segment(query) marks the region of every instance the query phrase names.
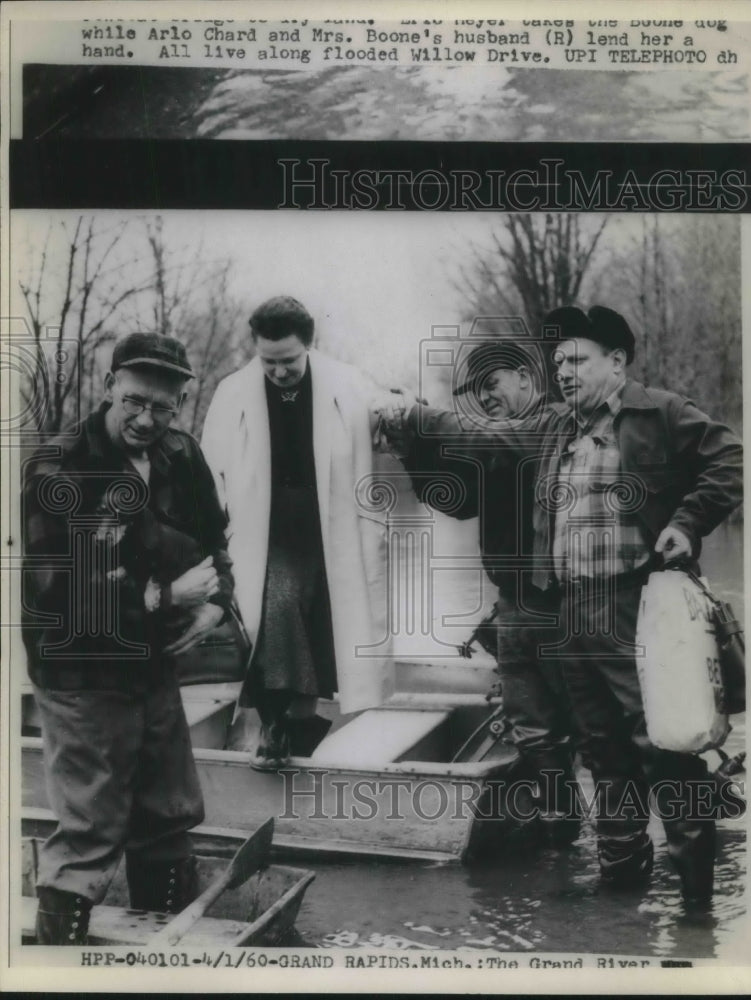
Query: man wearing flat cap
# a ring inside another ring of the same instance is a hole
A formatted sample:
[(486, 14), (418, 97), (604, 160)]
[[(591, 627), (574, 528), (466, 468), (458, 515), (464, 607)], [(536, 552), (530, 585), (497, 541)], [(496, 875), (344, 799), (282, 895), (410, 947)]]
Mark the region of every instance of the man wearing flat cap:
[[(565, 847), (577, 839), (581, 827), (574, 800), (573, 746), (571, 712), (558, 661), (536, 655), (539, 642), (551, 640), (551, 614), (556, 610), (548, 595), (532, 583), (530, 572), (520, 572), (510, 562), (519, 556), (532, 556), (532, 521), (537, 463), (522, 460), (506, 447), (458, 447), (447, 450), (426, 438), (411, 437), (402, 461), (410, 474), (418, 498), (429, 503), (435, 483), (447, 475), (462, 482), (462, 500), (446, 512), (458, 519), (479, 518), (479, 542), (484, 569), (498, 591), (494, 627), (496, 656), (503, 700), (503, 713), (517, 755), (509, 771), (515, 780), (533, 783), (537, 790), (535, 822), (522, 820), (520, 827), (527, 843), (537, 833), (541, 845)], [(501, 337), (474, 347), (468, 355), (465, 376), (452, 394), (466, 397), (491, 419), (537, 419), (545, 406), (545, 365), (539, 351), (525, 349), (520, 342)]]
[(550, 312), (543, 321), (543, 343), (554, 341), (552, 361), (566, 409), (547, 408), (531, 421), (465, 421), (455, 414), (413, 405), (405, 419), (409, 429), (434, 440), (493, 441), (520, 454), (537, 453), (538, 468), (534, 508), (533, 583), (557, 599), (562, 637), (550, 653), (559, 657), (583, 741), (583, 756), (596, 781), (598, 854), (603, 881), (614, 887), (635, 887), (649, 881), (654, 853), (648, 833), (647, 792), (663, 782), (676, 794), (661, 812), (669, 854), (678, 872), (686, 909), (707, 908), (712, 898), (715, 845), (715, 822), (697, 817), (691, 785), (708, 780), (702, 757), (657, 749), (648, 741), (636, 667), (634, 643), (641, 588), (651, 570), (684, 559), (696, 564), (703, 539), (733, 511), (742, 500), (742, 446), (733, 432), (675, 393), (643, 385), (627, 377), (626, 368), (634, 357), (635, 339), (626, 319), (609, 308), (594, 305), (587, 313), (569, 305)]
[(194, 438), (170, 426), (182, 403), (185, 385), (193, 375), (183, 344), (169, 337), (139, 333), (124, 337), (115, 346), (101, 406), (84, 421), (42, 446), (24, 466), (24, 643), (42, 725), (46, 784), (58, 827), (39, 851), (37, 941), (42, 944), (85, 944), (91, 907), (102, 900), (124, 851), (131, 904), (136, 909), (177, 912), (197, 895), (196, 870), (187, 831), (203, 820), (203, 804), (177, 681), (174, 656), (195, 646), (221, 621), (232, 597), (232, 579), (224, 534), (225, 522), (210, 472)]

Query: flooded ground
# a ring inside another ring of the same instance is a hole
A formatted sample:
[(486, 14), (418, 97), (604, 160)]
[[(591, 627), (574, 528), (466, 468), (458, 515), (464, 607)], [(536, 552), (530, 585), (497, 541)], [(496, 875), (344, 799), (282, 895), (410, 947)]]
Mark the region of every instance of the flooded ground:
[[(318, 872), (296, 923), (305, 942), (318, 947), (387, 948), (424, 952), (454, 950), (481, 952), (599, 953), (688, 960), (717, 957), (746, 963), (748, 932), (745, 913), (746, 834), (743, 821), (723, 821), (720, 825), (714, 908), (712, 915), (697, 922), (684, 916), (677, 878), (668, 859), (661, 823), (653, 820), (650, 830), (656, 847), (655, 870), (650, 887), (643, 891), (614, 893), (601, 888), (593, 826), (587, 821), (581, 837), (569, 850), (532, 852), (502, 851), (490, 862), (468, 866), (422, 863), (400, 864), (374, 861), (305, 864)], [(737, 615), (743, 612), (743, 545), (741, 524), (723, 525), (706, 540), (702, 568), (717, 591), (732, 602)], [(470, 570), (449, 571), (438, 587), (433, 615), (437, 634), (447, 643), (466, 636), (469, 629), (439, 625), (448, 611), (469, 613), (479, 605), (487, 604), (491, 588), (480, 592), (480, 576)], [(465, 550), (473, 543), (476, 521), (459, 525), (443, 517), (438, 532), (438, 552)], [(732, 756), (745, 748), (745, 716), (736, 716), (725, 749)], [(414, 635), (399, 640), (403, 655), (426, 650), (426, 637)], [(592, 795), (588, 772), (578, 774), (587, 795)], [(719, 765), (718, 754), (710, 751), (706, 756), (711, 769)], [(441, 647), (432, 639), (434, 656)]]
[[(296, 73), (104, 67), (29, 67), (25, 74), (24, 134), (28, 137), (155, 138), (541, 141), (548, 140), (740, 141), (749, 138), (748, 79), (736, 72), (680, 73), (484, 71), (438, 71), (416, 66), (387, 73), (357, 67)], [(613, 894), (600, 887), (593, 829), (589, 823), (569, 851), (525, 854), (500, 851), (491, 863), (469, 866), (374, 861), (309, 863), (318, 875), (304, 901), (296, 928), (311, 947), (367, 947), (437, 951), (639, 954), (668, 959), (734, 958), (746, 962), (745, 904), (745, 835), (742, 823), (725, 822), (721, 828), (714, 913), (699, 922), (683, 916), (676, 877), (669, 867), (661, 828), (653, 823), (657, 866), (648, 890)], [(492, 598), (478, 571), (447, 567), (437, 581), (430, 636), (446, 654), (452, 643), (466, 638), (473, 621)], [(713, 584), (733, 601), (740, 615), (743, 590), (740, 528), (721, 528), (707, 546), (704, 568)], [(745, 730), (738, 720), (727, 749), (735, 752), (744, 745)], [(432, 655), (423, 635), (400, 651)], [(474, 537), (475, 525), (462, 525), (463, 539)], [(466, 615), (466, 624), (446, 623), (449, 616)]]
[(491, 141), (741, 141), (749, 138), (748, 77), (737, 70), (648, 72), (514, 69), (463, 66), (452, 68), (413, 66), (388, 68), (346, 67), (301, 71), (236, 70), (220, 71), (192, 68), (95, 66), (77, 67), (29, 65), (24, 72), (24, 136), (32, 138), (53, 134), (63, 137), (100, 138), (164, 138)]
[[(689, 919), (683, 912), (677, 878), (670, 865), (660, 824), (653, 820), (650, 831), (655, 842), (655, 868), (651, 885), (645, 890), (612, 892), (600, 885), (593, 827), (587, 822), (580, 839), (567, 851), (503, 852), (490, 861), (465, 867), (455, 864), (367, 862), (305, 863), (317, 873), (297, 920), (297, 930), (307, 944), (318, 947), (377, 948), (419, 951), (457, 950), (475, 952), (596, 953), (690, 960), (715, 958), (746, 963), (748, 931), (744, 893), (747, 842), (742, 821), (724, 821), (720, 826), (714, 907), (710, 916)], [(734, 752), (745, 744), (742, 719), (725, 748)]]

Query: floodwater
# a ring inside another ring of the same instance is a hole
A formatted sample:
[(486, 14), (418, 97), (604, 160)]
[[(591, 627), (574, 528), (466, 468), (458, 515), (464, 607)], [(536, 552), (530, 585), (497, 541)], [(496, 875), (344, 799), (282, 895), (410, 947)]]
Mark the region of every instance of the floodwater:
[[(746, 842), (743, 820), (720, 822), (714, 905), (711, 914), (692, 918), (683, 913), (677, 878), (670, 866), (660, 823), (653, 821), (649, 830), (655, 842), (655, 869), (650, 886), (644, 890), (614, 892), (603, 888), (599, 881), (594, 832), (588, 821), (579, 840), (567, 850), (507, 851), (490, 860), (467, 866), (421, 862), (304, 862), (318, 874), (304, 901), (296, 926), (305, 943), (319, 947), (377, 948), (428, 952), (446, 950), (492, 954), (498, 952), (637, 955), (676, 960), (720, 958), (726, 963), (747, 961), (748, 929), (744, 894)], [(744, 725), (741, 719), (725, 748), (734, 753), (744, 745)]]
[[(29, 67), (25, 83), (24, 133), (31, 136), (166, 138), (540, 141), (545, 140), (743, 141), (749, 137), (748, 79), (737, 72), (680, 73), (481, 71), (437, 71), (415, 66), (387, 73), (357, 67), (297, 73), (98, 67), (96, 79), (64, 67)], [(296, 926), (304, 942), (314, 947), (384, 948), (426, 953), (457, 949), (478, 954), (505, 952), (638, 955), (689, 960), (715, 957), (746, 963), (744, 824), (738, 821), (721, 824), (715, 900), (713, 914), (692, 921), (683, 914), (676, 879), (668, 863), (661, 828), (653, 823), (657, 862), (651, 885), (644, 891), (611, 893), (600, 886), (592, 825), (569, 850), (501, 854), (491, 862), (469, 866), (368, 861), (307, 863), (318, 875), (305, 898)], [(739, 614), (743, 591), (741, 530), (736, 526), (718, 531), (708, 547), (703, 567), (713, 583), (733, 601)], [(449, 610), (469, 615), (487, 605), (486, 596), (459, 571), (440, 580), (434, 620), (440, 624)], [(738, 718), (727, 749), (734, 754), (745, 745), (745, 722)], [(457, 639), (466, 639), (471, 623)]]
[(428, 140), (471, 141), (568, 141), (587, 140), (728, 141), (748, 131), (747, 85), (742, 73), (658, 73), (514, 70), (464, 66), (446, 70), (421, 67), (400, 67), (387, 72), (359, 67), (322, 70), (310, 73), (256, 73), (238, 70), (219, 83), (195, 112), (198, 136), (239, 139), (278, 138)]
[[(581, 838), (567, 851), (505, 851), (490, 861), (466, 866), (421, 862), (401, 863), (370, 860), (339, 863), (304, 862), (318, 874), (305, 897), (296, 928), (306, 943), (319, 947), (378, 948), (427, 953), (445, 950), (493, 954), (499, 952), (636, 955), (673, 960), (721, 958), (725, 962), (747, 963), (748, 932), (744, 894), (746, 855), (744, 820), (720, 822), (714, 905), (712, 915), (690, 919), (683, 913), (678, 880), (667, 857), (662, 825), (653, 819), (649, 830), (655, 843), (655, 871), (648, 889), (616, 893), (600, 886), (593, 825), (586, 821)], [(723, 525), (707, 540), (702, 567), (712, 585), (743, 614), (742, 525)], [(736, 716), (724, 750), (732, 756), (745, 748), (745, 716)], [(586, 771), (579, 774), (588, 798), (593, 794)], [(710, 751), (706, 756), (711, 769), (719, 766), (718, 754)], [(474, 606), (478, 597), (462, 594), (465, 608)], [(464, 530), (471, 532), (476, 521)]]
[(170, 138), (355, 140), (516, 141), (596, 141), (716, 142), (749, 139), (748, 77), (738, 70), (649, 72), (515, 69), (479, 67), (341, 67), (299, 71), (239, 70), (221, 71), (191, 68), (97, 66), (77, 67), (28, 65), (24, 77), (24, 135), (31, 138), (53, 134), (63, 137), (100, 138)]

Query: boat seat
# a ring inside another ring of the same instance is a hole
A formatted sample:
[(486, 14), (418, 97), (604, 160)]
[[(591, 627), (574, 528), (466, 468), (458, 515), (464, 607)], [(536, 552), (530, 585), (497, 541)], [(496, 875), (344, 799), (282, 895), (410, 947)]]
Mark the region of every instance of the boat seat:
[(191, 736), (191, 742), (194, 747), (206, 749), (224, 749), (235, 706), (241, 683), (213, 683), (180, 687), (183, 705)]
[(350, 768), (361, 766), (376, 766), (406, 759), (420, 744), (424, 744), (449, 717), (451, 710), (393, 709), (380, 708), (367, 710), (325, 738), (309, 759), (313, 765), (324, 764)]

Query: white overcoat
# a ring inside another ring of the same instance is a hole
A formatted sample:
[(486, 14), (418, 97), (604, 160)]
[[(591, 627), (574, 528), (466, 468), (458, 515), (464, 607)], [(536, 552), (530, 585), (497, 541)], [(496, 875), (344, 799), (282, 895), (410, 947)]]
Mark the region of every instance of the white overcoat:
[[(325, 566), (329, 586), (340, 708), (344, 714), (381, 704), (393, 691), (393, 663), (388, 655), (385, 516), (357, 500), (372, 470), (372, 442), (367, 386), (361, 374), (353, 367), (311, 350), (309, 355), (312, 385), (313, 447)], [(264, 372), (258, 357), (219, 384), (206, 416), (201, 445), (214, 477), (219, 497), (229, 518), (228, 537), (237, 603), (254, 647), (260, 627), (268, 549), (271, 490), (271, 448)]]

